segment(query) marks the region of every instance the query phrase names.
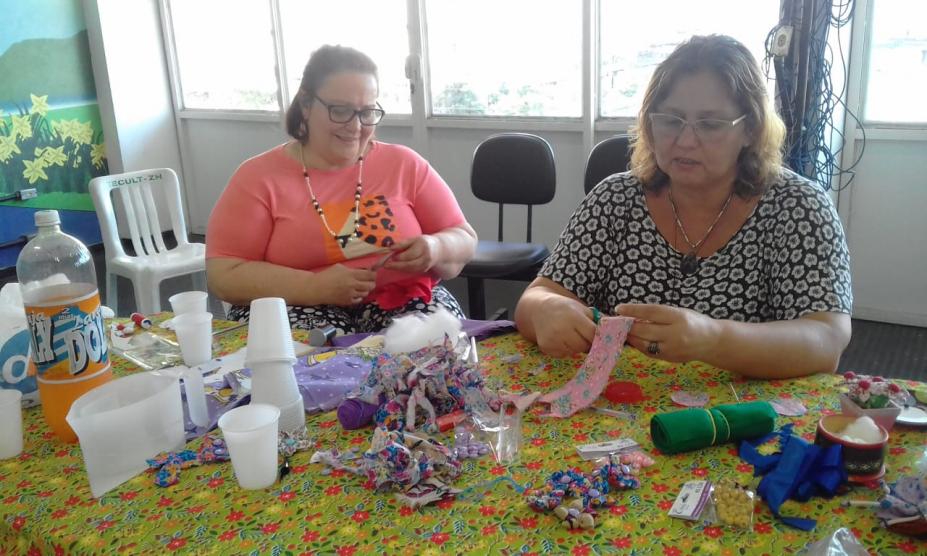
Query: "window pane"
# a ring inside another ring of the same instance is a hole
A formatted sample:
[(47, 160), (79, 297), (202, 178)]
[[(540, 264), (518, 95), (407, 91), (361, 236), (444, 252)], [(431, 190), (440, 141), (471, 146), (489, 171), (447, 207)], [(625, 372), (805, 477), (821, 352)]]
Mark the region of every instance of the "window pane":
[(600, 115), (604, 117), (636, 117), (653, 71), (679, 44), (693, 35), (726, 34), (746, 44), (761, 65), (765, 54), (765, 40), (769, 32), (779, 21), (779, 0), (703, 0), (697, 3), (686, 0), (656, 0), (634, 3), (632, 10), (624, 0), (600, 0)]
[(432, 113), (438, 115), (465, 115), (563, 117), (581, 117), (582, 113), (582, 4), (581, 0), (471, 0), (465, 3), (441, 1), (426, 3)]
[(324, 44), (339, 44), (357, 49), (371, 57), (378, 67), (379, 81), (379, 101), (388, 114), (411, 114), (410, 83), (405, 76), (405, 60), (409, 53), (408, 40), (406, 2), (397, 0), (340, 0), (336, 2), (307, 2), (303, 0), (280, 0), (284, 52), (287, 68), (287, 80), (290, 96), (296, 96), (304, 69), (312, 52)]
[(865, 120), (906, 123), (927, 122), (927, 104), (923, 103), (924, 92), (927, 88), (927, 3), (919, 1), (885, 0), (874, 0), (873, 10), (871, 44), (865, 111)]
[(195, 109), (225, 109), (278, 111), (276, 78), (274, 72), (275, 61), (269, 3), (250, 0), (173, 0), (170, 5), (184, 107)]

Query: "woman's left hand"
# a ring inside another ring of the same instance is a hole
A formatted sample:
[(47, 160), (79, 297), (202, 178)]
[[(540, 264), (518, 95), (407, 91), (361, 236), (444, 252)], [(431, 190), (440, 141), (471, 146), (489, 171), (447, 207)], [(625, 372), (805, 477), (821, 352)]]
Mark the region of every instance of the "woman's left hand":
[(705, 356), (714, 350), (720, 335), (720, 327), (717, 320), (692, 310), (664, 305), (648, 304), (622, 304), (615, 308), (618, 315), (636, 318), (628, 337), (628, 343), (642, 352), (656, 358), (674, 362), (682, 362), (696, 360), (705, 360)]
[(416, 237), (404, 240), (391, 247), (393, 254), (383, 267), (390, 269), (403, 272), (420, 274), (430, 271), (440, 260), (440, 240), (430, 235), (424, 234)]

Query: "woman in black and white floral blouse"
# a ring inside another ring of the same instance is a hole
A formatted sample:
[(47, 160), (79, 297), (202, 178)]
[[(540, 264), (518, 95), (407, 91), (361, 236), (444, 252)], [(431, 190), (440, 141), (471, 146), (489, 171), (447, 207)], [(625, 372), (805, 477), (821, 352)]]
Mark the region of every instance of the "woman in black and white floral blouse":
[(595, 333), (592, 307), (637, 319), (628, 338), (631, 346), (668, 361), (698, 360), (752, 377), (775, 378), (834, 371), (850, 337), (852, 296), (848, 252), (842, 226), (828, 193), (780, 166), (784, 127), (769, 103), (762, 73), (749, 51), (732, 37), (694, 37), (680, 46), (658, 67), (647, 90), (639, 117), (630, 172), (612, 175), (599, 184), (580, 205), (537, 278), (524, 293), (515, 312), (519, 330), (554, 357), (588, 350)]

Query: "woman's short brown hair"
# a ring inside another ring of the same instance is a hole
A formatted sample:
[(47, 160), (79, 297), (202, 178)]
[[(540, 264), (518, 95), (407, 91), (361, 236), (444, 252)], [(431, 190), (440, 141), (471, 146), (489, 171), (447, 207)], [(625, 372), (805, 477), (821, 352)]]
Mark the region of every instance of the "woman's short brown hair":
[(310, 107), (314, 101), (318, 90), (331, 75), (343, 72), (354, 72), (372, 75), (378, 81), (377, 67), (373, 60), (365, 54), (355, 49), (338, 45), (323, 45), (312, 54), (304, 70), (299, 89), (286, 112), (286, 128), (288, 134), (302, 143), (308, 139), (308, 125), (303, 116), (303, 109)]
[(754, 57), (744, 45), (728, 35), (693, 36), (681, 44), (656, 69), (649, 83), (637, 121), (632, 145), (631, 170), (647, 189), (658, 191), (667, 185), (670, 177), (658, 167), (653, 150), (654, 143), (649, 117), (670, 93), (678, 78), (709, 71), (721, 81), (738, 107), (746, 116), (745, 123), (750, 142), (738, 156), (734, 192), (744, 198), (762, 194), (781, 169), (785, 127), (769, 100), (764, 77)]

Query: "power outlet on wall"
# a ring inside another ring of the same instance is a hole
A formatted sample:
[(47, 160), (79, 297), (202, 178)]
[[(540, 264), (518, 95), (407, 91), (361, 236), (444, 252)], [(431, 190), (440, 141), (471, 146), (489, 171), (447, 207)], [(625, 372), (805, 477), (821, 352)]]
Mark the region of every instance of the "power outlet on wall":
[(775, 30), (770, 47), (770, 52), (775, 56), (787, 56), (789, 52), (793, 30), (793, 26), (780, 26)]

